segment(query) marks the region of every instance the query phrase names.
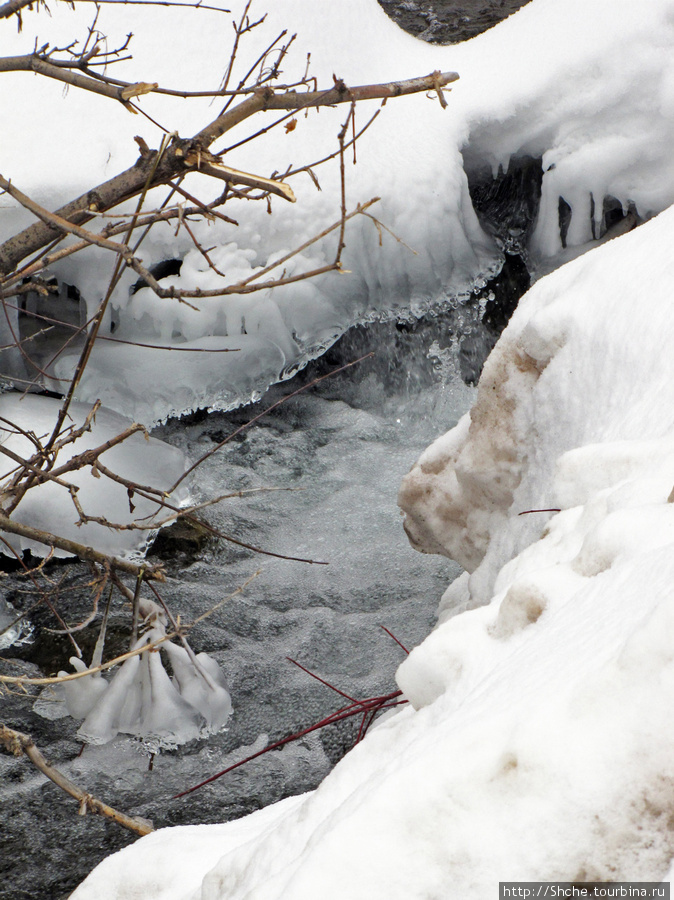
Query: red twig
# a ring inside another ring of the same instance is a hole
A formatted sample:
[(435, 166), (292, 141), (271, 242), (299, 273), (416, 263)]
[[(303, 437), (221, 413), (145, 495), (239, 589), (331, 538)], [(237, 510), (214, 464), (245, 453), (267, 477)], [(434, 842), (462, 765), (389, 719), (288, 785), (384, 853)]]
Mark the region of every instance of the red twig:
[(280, 740), (211, 776), (200, 783), (173, 796), (172, 799), (177, 799), (187, 795), (216, 780), (228, 773), (266, 753), (270, 752), (298, 739), (312, 732), (356, 715), (372, 712), (376, 714), (380, 710), (393, 707), (409, 701), (403, 700), (394, 703), (390, 702), (401, 696), (402, 691), (398, 690), (384, 696), (372, 698), (366, 701), (358, 701), (352, 706), (331, 714), (319, 722)]
[(389, 629), (382, 625), (379, 626), (398, 644), (407, 655), (409, 655), (409, 651), (393, 633)]
[(311, 677), (318, 681), (349, 701), (355, 705), (361, 702), (351, 697), (330, 683), (320, 677), (298, 662), (290, 657), (285, 657), (288, 661), (295, 665)]
[(365, 736), (369, 728), (372, 724), (377, 713), (383, 708), (384, 704), (380, 704), (371, 711), (366, 712), (363, 716), (356, 740), (358, 744)]

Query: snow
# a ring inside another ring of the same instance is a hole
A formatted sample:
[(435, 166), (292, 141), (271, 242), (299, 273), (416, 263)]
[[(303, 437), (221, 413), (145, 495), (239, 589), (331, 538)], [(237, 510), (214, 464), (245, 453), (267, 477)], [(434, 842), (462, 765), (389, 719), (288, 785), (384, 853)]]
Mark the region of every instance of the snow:
[[(75, 892), (73, 900), (201, 900), (338, 898), (406, 900), (410, 897), (490, 898), (502, 880), (654, 880), (671, 877), (672, 861), (674, 651), (671, 647), (674, 516), (674, 370), (668, 351), (674, 340), (671, 304), (674, 177), (670, 150), (674, 136), (674, 0), (635, 4), (625, 0), (535, 0), (495, 29), (458, 48), (427, 47), (397, 32), (374, 3), (310, 4), (286, 0), (275, 4), (265, 28), (300, 29), (295, 65), (301, 70), (308, 46), (319, 74), (361, 83), (455, 68), (461, 75), (445, 112), (417, 97), (391, 102), (361, 143), (359, 164), (348, 177), (350, 202), (382, 194), (377, 215), (419, 253), (415, 257), (386, 235), (380, 251), (373, 223), (358, 221), (349, 231), (348, 274), (246, 300), (204, 305), (200, 316), (122, 286), (115, 297), (116, 335), (139, 335), (152, 342), (239, 352), (201, 355), (100, 344), (81, 391), (149, 422), (196, 405), (224, 406), (257, 393), (358, 320), (457, 299), (499, 262), (498, 248), (479, 226), (468, 195), (466, 169), (505, 169), (513, 156), (543, 157), (542, 203), (528, 252), (542, 272), (590, 246), (605, 196), (651, 221), (541, 277), (524, 299), (485, 367), (474, 407), (458, 426), (429, 447), (400, 488), (408, 535), (418, 549), (450, 556), (467, 569), (442, 598), (437, 629), (405, 660), (396, 677), (411, 705), (375, 728), (314, 791), (225, 825), (163, 829), (104, 861)], [(44, 165), (20, 147), (3, 149), (3, 173), (37, 197), (53, 196), (55, 171), (64, 196), (133, 161), (133, 133), (158, 141), (149, 124), (71, 91), (65, 104), (56, 85), (49, 100), (60, 113), (46, 143), (40, 122), (26, 123)], [(234, 234), (214, 224), (208, 240), (231, 268), (245, 274), (329, 222), (336, 208), (336, 176), (325, 173), (320, 195), (308, 180), (296, 183), (297, 206), (249, 217)], [(302, 121), (284, 142), (262, 140), (252, 160), (243, 152), (231, 164), (267, 172), (297, 155), (296, 138), (318, 153), (344, 116), (326, 111)], [(210, 59), (219, 78), (223, 62), (221, 27), (204, 28), (191, 11), (172, 11), (184, 47), (199, 46), (199, 54), (181, 54), (181, 81), (196, 86)], [(95, 303), (102, 290), (102, 261), (94, 252), (57, 270)], [(146, 13), (134, 14), (134, 29), (154, 71), (144, 79), (172, 77), (175, 63), (152, 38)], [(201, 105), (199, 115), (149, 96), (142, 105), (188, 132), (211, 113)], [(217, 282), (185, 241), (180, 286)], [(146, 264), (170, 255), (168, 232), (148, 242)], [(83, 120), (94, 131), (93, 111), (108, 118), (93, 140), (71, 142)], [(55, 9), (54, 42), (71, 34), (71, 13)], [(559, 231), (559, 197), (573, 208), (565, 250)], [(17, 96), (9, 89), (0, 101), (11, 121), (24, 121)], [(329, 247), (302, 254), (299, 268), (330, 259)], [(196, 710), (203, 700), (188, 669), (182, 683)], [(22, 215), (4, 205), (2, 233), (10, 233)], [(129, 11), (105, 7), (101, 14), (121, 24)], [(32, 33), (9, 42), (32, 47)], [(119, 672), (133, 681), (140, 663)], [(23, 87), (27, 76), (2, 76)], [(55, 374), (68, 375), (65, 357)]]
[[(375, 224), (361, 216), (349, 223), (344, 267), (350, 275), (330, 274), (302, 285), (290, 285), (250, 298), (199, 301), (200, 313), (170, 301), (158, 301), (146, 288), (129, 297), (132, 278), (123, 279), (113, 299), (116, 336), (186, 350), (240, 347), (241, 353), (181, 353), (182, 385), (170, 393), (176, 352), (133, 347), (143, 381), (130, 377), (124, 345), (99, 342), (78, 393), (86, 401), (106, 393), (106, 404), (146, 423), (201, 406), (225, 408), (253, 397), (321, 351), (353, 323), (380, 316), (416, 314), (439, 303), (458, 302), (501, 264), (498, 247), (479, 225), (470, 201), (465, 171), (506, 169), (512, 157), (542, 157), (544, 170), (540, 211), (528, 251), (543, 269), (562, 254), (573, 255), (602, 233), (603, 200), (610, 196), (645, 219), (674, 202), (674, 179), (668, 157), (674, 134), (674, 62), (670, 51), (674, 28), (671, 0), (640, 4), (611, 0), (535, 0), (491, 31), (463, 45), (444, 48), (413, 40), (390, 22), (374, 0), (307, 7), (305, 0), (275, 2), (256, 39), (262, 44), (285, 28), (298, 35), (283, 75), (287, 81), (303, 72), (308, 50), (319, 81), (330, 84), (335, 72), (350, 85), (425, 74), (436, 69), (461, 73), (443, 112), (436, 99), (417, 96), (391, 101), (359, 143), (358, 166), (348, 165), (348, 206), (381, 196), (373, 211), (416, 255), (384, 232), (381, 249)], [(2, 100), (4, 116), (26, 123), (26, 140), (42, 150), (28, 157), (18, 144), (3, 151), (3, 171), (37, 199), (84, 189), (135, 160), (134, 134), (140, 133), (152, 147), (159, 141), (156, 127), (118, 105), (71, 89), (64, 103), (60, 85), (46, 85), (22, 73), (8, 73)], [(275, 202), (272, 217), (263, 208), (231, 207), (239, 228), (219, 222), (197, 227), (197, 234), (223, 258), (229, 278), (250, 274), (336, 220), (339, 208), (337, 163), (318, 169), (321, 193), (305, 173), (291, 179), (298, 203)], [(299, 118), (296, 130), (280, 138), (275, 131), (227, 156), (233, 166), (267, 174), (330, 153), (345, 110), (334, 109)], [(192, 87), (216, 83), (224, 67), (230, 17), (209, 11), (161, 10), (182, 42), (180, 82)], [(168, 281), (184, 288), (214, 288), (222, 283), (184, 233), (173, 239), (173, 224), (156, 228), (142, 246), (145, 265), (178, 255), (183, 261), (181, 274)], [(153, 12), (141, 8), (132, 14), (136, 63), (121, 63), (117, 75), (175, 84), (174, 60), (154, 38)], [(212, 105), (147, 95), (140, 103), (151, 115), (186, 136), (216, 114)], [(8, 36), (8, 52), (30, 50), (35, 29), (63, 42), (89, 20), (59, 4), (51, 20), (25, 13), (23, 34)], [(55, 266), (57, 276), (80, 287), (91, 312), (101, 295), (106, 261), (96, 249)], [(26, 122), (21, 110), (36, 94), (59, 110), (48, 142), (44, 141), (41, 120)], [(291, 267), (300, 271), (332, 260), (335, 235), (297, 256)], [(130, 13), (113, 5), (102, 8), (98, 25), (114, 37), (127, 33)], [(559, 196), (573, 208), (564, 251), (558, 224)], [(0, 233), (11, 233), (20, 215), (8, 203), (0, 213)], [(53, 374), (68, 378), (77, 357), (63, 353)], [(357, 115), (361, 125), (378, 105), (369, 102)], [(88, 140), (72, 142), (86, 120)], [(213, 191), (196, 175), (195, 190)], [(378, 34), (377, 53), (372, 52), (372, 34)]]
[[(433, 443), (405, 479), (400, 494), (408, 532), (419, 549), (447, 554), (467, 569), (443, 597), (437, 629), (405, 660), (396, 677), (411, 705), (376, 728), (331, 773), (316, 791), (199, 835), (191, 829), (164, 829), (105, 861), (74, 893), (73, 900), (129, 900), (140, 892), (150, 900), (365, 898), (435, 897), (488, 899), (503, 880), (657, 880), (670, 877), (674, 848), (672, 828), (674, 657), (671, 641), (674, 613), (672, 542), (674, 538), (674, 369), (667, 349), (674, 340), (671, 302), (673, 207), (630, 233), (596, 248), (540, 279), (524, 298), (486, 365), (473, 409), (452, 432)], [(579, 7), (536, 0), (498, 29), (451, 53), (468, 57), (478, 45), (485, 50), (526, 37), (529, 71), (549, 93), (548, 125), (558, 114), (557, 130), (593, 144), (591, 109), (604, 132), (613, 120), (602, 114), (624, 90), (620, 128), (634, 127), (635, 143), (643, 135), (644, 79), (669, 67), (660, 51), (671, 38), (674, 4), (660, 1), (636, 12), (628, 4), (586, 3), (587, 29), (569, 41)], [(633, 200), (652, 178), (652, 212), (671, 203), (671, 164), (651, 154), (642, 164), (632, 158), (629, 140), (620, 149)], [(542, 133), (543, 111), (533, 96), (529, 105), (502, 111), (504, 135), (522, 127), (520, 148), (531, 143), (537, 110)], [(594, 171), (579, 172), (580, 149), (558, 167), (577, 192), (590, 190)], [(576, 105), (558, 107), (558, 89), (545, 77), (563, 58)], [(183, 853), (180, 885), (162, 875), (164, 863)], [(643, 77), (609, 84), (618, 66), (642, 66)], [(603, 174), (609, 177), (617, 157), (608, 140)], [(542, 44), (548, 47), (551, 68), (538, 71)], [(591, 71), (593, 88), (585, 98), (578, 89)], [(508, 78), (494, 85), (496, 111)], [(630, 53), (613, 57), (620, 34)], [(550, 51), (551, 34), (561, 42), (558, 55)], [(651, 127), (669, 128), (658, 112)], [(512, 66), (527, 67), (515, 51)]]

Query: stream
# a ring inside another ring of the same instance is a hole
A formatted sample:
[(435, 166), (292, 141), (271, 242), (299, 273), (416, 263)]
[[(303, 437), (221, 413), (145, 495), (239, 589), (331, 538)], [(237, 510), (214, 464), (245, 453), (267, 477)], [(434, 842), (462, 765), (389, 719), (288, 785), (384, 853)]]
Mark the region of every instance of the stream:
[[(475, 392), (456, 376), (457, 319), (465, 328), (465, 310), (451, 310), (413, 326), (390, 323), (352, 330), (329, 354), (291, 382), (270, 391), (259, 405), (232, 413), (198, 414), (163, 426), (154, 432), (196, 459), (262, 409), (347, 360), (377, 346), (378, 355), (287, 400), (211, 456), (197, 471), (192, 487), (195, 501), (218, 493), (266, 487), (274, 490), (226, 501), (209, 512), (208, 522), (239, 540), (276, 553), (315, 560), (309, 564), (260, 555), (227, 541), (190, 534), (160, 535), (150, 561), (164, 560), (169, 577), (160, 590), (173, 613), (189, 623), (222, 601), (259, 570), (256, 579), (189, 634), (192, 646), (215, 657), (228, 679), (235, 712), (224, 732), (153, 756), (153, 747), (123, 736), (103, 746), (82, 746), (75, 733), (79, 723), (61, 714), (48, 689), (39, 702), (17, 695), (3, 699), (4, 720), (31, 735), (41, 751), (73, 781), (116, 809), (152, 820), (155, 826), (226, 821), (290, 795), (314, 788), (355, 741), (360, 723), (357, 717), (319, 731), (259, 758), (181, 800), (170, 798), (265, 745), (307, 727), (343, 706), (346, 701), (287, 660), (294, 659), (351, 697), (362, 699), (395, 691), (394, 673), (405, 653), (381, 626), (386, 627), (406, 648), (416, 646), (432, 628), (438, 599), (460, 569), (449, 560), (421, 555), (409, 547), (395, 499), (401, 477), (439, 431), (451, 427), (470, 405)], [(21, 758), (0, 755), (0, 800), (3, 812), (1, 869), (0, 898), (63, 898), (101, 858), (135, 838), (99, 816), (78, 817), (76, 804)], [(50, 634), (35, 614), (31, 642), (4, 650), (3, 671), (16, 672), (17, 656), (27, 674), (63, 667), (71, 652), (63, 637)], [(63, 581), (60, 593), (71, 622), (84, 615), (88, 572), (83, 565), (51, 563), (48, 577)], [(128, 641), (129, 611), (120, 607), (110, 615), (110, 651)], [(5, 580), (7, 600), (24, 609), (30, 597), (30, 584), (11, 574)], [(77, 634), (86, 657), (90, 655), (97, 628)], [(444, 333), (448, 347), (441, 349), (437, 338)]]

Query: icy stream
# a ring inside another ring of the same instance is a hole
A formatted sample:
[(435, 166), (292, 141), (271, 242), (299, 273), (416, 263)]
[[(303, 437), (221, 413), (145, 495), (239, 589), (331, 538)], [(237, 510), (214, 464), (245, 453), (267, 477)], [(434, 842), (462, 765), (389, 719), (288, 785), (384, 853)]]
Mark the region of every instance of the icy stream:
[[(235, 712), (224, 733), (156, 756), (150, 771), (148, 748), (127, 737), (81, 753), (71, 718), (44, 719), (25, 698), (10, 698), (7, 721), (31, 734), (47, 756), (80, 785), (119, 809), (154, 820), (155, 825), (225, 821), (286, 796), (313, 788), (353, 742), (360, 722), (354, 720), (316, 733), (278, 752), (273, 752), (184, 799), (170, 797), (267, 743), (307, 726), (344, 705), (344, 700), (285, 660), (291, 656), (351, 696), (364, 698), (395, 690), (393, 675), (404, 653), (379, 626), (385, 626), (410, 648), (421, 641), (433, 625), (437, 600), (459, 568), (447, 560), (419, 555), (409, 547), (395, 502), (400, 479), (441, 426), (449, 428), (469, 406), (475, 392), (458, 379), (451, 335), (469, 326), (452, 311), (414, 326), (378, 325), (355, 330), (310, 371), (270, 392), (258, 406), (232, 414), (198, 415), (166, 425), (155, 433), (197, 458), (249, 417), (320, 373), (375, 348), (379, 355), (290, 399), (201, 466), (193, 488), (198, 500), (219, 492), (253, 488), (279, 489), (224, 502), (207, 517), (219, 529), (270, 551), (330, 563), (314, 565), (261, 556), (222, 541), (209, 541), (194, 558), (172, 548), (163, 552), (171, 578), (161, 590), (173, 612), (189, 622), (222, 600), (259, 568), (259, 577), (191, 634), (193, 647), (216, 657), (229, 680)], [(1, 756), (0, 799), (3, 810), (0, 867), (13, 886), (1, 898), (64, 898), (97, 861), (134, 838), (98, 817), (78, 818), (74, 802), (36, 774), (26, 761)], [(69, 564), (52, 572), (75, 588), (89, 576)], [(58, 654), (43, 632), (33, 659)], [(119, 609), (115, 620), (120, 633), (129, 628), (126, 612)], [(7, 596), (19, 604), (22, 596), (9, 590)], [(61, 645), (61, 666), (70, 651)]]

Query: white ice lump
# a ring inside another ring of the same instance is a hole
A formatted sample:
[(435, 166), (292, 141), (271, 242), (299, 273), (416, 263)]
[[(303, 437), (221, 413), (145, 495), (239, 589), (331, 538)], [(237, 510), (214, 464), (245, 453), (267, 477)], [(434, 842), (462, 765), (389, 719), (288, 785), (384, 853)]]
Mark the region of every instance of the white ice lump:
[[(164, 640), (160, 646), (167, 654), (173, 669), (173, 678), (169, 676), (162, 664), (159, 647), (153, 647), (126, 660), (108, 683), (99, 672), (65, 683), (65, 699), (68, 712), (75, 718), (84, 718), (77, 737), (92, 744), (106, 743), (121, 733), (156, 742), (163, 746), (177, 745), (220, 730), (232, 713), (232, 705), (224, 676), (215, 660), (205, 653), (194, 654), (190, 649)], [(138, 650), (166, 637), (166, 617), (154, 601), (142, 600), (141, 611), (148, 628), (130, 650)], [(72, 666), (79, 672), (87, 671), (83, 661), (71, 657)]]
[[(79, 488), (77, 497), (86, 515), (104, 517), (111, 522), (127, 525), (135, 520), (147, 524), (149, 529), (118, 531), (94, 522), (78, 525), (78, 514), (66, 487), (48, 481), (29, 489), (11, 517), (17, 522), (50, 532), (114, 556), (125, 557), (141, 554), (152, 533), (152, 524), (171, 513), (162, 510), (156, 502), (134, 492), (132, 512), (127, 488), (103, 475), (95, 478), (90, 465), (79, 470), (64, 475), (62, 480)], [(54, 427), (61, 402), (49, 397), (28, 394), (0, 393), (0, 491), (16, 468), (16, 462), (1, 452), (3, 447), (27, 460), (36, 450), (29, 436), (30, 432), (46, 443)], [(131, 481), (163, 491), (169, 489), (186, 470), (185, 458), (182, 452), (159, 440), (138, 432), (100, 454), (101, 462), (115, 474)], [(56, 465), (62, 465), (83, 451), (98, 447), (123, 432), (133, 421), (109, 409), (99, 408), (90, 430), (60, 451)], [(6, 534), (5, 538), (18, 553), (27, 550), (38, 556), (46, 556), (49, 547), (27, 538)], [(91, 404), (71, 403), (66, 427), (80, 427), (91, 410)], [(186, 500), (187, 491), (182, 487), (169, 500), (180, 507)], [(56, 548), (55, 556), (68, 556), (67, 552)], [(8, 553), (6, 546), (0, 542), (0, 552)]]

